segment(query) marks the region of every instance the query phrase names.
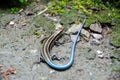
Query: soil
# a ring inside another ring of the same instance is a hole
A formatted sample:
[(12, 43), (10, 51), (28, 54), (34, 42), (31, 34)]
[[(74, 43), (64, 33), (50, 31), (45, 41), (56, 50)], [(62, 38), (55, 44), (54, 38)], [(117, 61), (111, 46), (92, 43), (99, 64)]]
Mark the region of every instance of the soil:
[[(33, 10), (31, 6), (28, 6), (27, 8), (20, 12), (16, 14), (12, 14), (5, 12), (0, 11), (0, 13), (5, 15), (0, 16), (0, 64), (4, 65), (0, 68), (0, 71), (5, 71), (9, 68), (11, 67), (15, 69), (16, 70), (16, 74), (10, 74), (9, 76), (9, 80), (120, 80), (120, 75), (118, 71), (113, 71), (114, 66), (113, 66), (113, 58), (111, 58), (111, 54), (112, 54), (114, 50), (120, 50), (119, 48), (116, 48), (111, 45), (110, 45), (109, 41), (110, 41), (111, 34), (105, 34), (103, 39), (99, 41), (102, 43), (99, 46), (91, 42), (92, 38), (90, 38), (87, 42), (82, 36), (79, 42), (78, 42), (76, 47), (74, 63), (73, 63), (72, 67), (64, 71), (58, 71), (51, 68), (45, 63), (35, 64), (35, 62), (39, 61), (42, 45), (40, 42), (42, 38), (42, 35), (46, 35), (48, 36), (52, 33), (54, 32), (54, 28), (53, 28), (49, 30), (49, 25), (53, 24), (52, 21), (48, 22), (43, 14), (39, 15), (37, 15), (37, 13), (44, 9), (44, 5), (40, 4), (36, 4), (36, 6)], [(56, 55), (61, 57), (65, 57), (65, 60), (58, 61), (54, 61), (58, 64), (63, 64), (68, 62), (69, 60), (69, 55), (70, 57), (72, 43), (68, 35), (62, 34), (66, 36), (60, 38), (61, 41), (65, 41), (64, 43), (58, 46), (54, 46), (52, 49), (51, 54), (56, 52)], [(97, 52), (98, 50), (103, 52), (103, 57), (100, 57), (98, 53)], [(44, 16), (41, 18), (42, 17), (38, 18), (41, 19), (40, 25), (36, 23), (38, 21), (39, 24), (39, 19), (35, 19), (39, 16)], [(0, 75), (0, 80), (4, 80), (1, 73)], [(35, 33), (36, 31), (40, 32), (40, 35), (36, 35)], [(114, 59), (115, 61), (116, 59), (119, 65), (120, 63), (116, 58), (115, 58)], [(47, 25), (47, 27), (46, 28), (41, 25)]]

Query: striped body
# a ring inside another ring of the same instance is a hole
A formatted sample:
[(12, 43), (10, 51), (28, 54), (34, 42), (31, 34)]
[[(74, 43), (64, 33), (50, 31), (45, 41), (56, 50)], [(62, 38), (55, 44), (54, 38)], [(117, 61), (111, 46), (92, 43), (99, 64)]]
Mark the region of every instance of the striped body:
[(48, 38), (43, 46), (43, 51), (42, 49), (43, 53), (42, 51), (42, 56), (45, 60), (48, 65), (54, 69), (59, 70), (65, 70), (71, 67), (74, 61), (74, 56), (75, 48), (77, 41), (77, 40), (84, 25), (86, 21), (86, 19), (85, 19), (78, 32), (75, 40), (74, 41), (72, 48), (72, 50), (69, 62), (65, 65), (58, 65), (54, 63), (51, 59), (49, 53), (50, 55), (50, 50), (52, 46), (58, 37), (60, 36), (64, 29), (63, 27), (58, 29), (57, 31), (56, 31)]

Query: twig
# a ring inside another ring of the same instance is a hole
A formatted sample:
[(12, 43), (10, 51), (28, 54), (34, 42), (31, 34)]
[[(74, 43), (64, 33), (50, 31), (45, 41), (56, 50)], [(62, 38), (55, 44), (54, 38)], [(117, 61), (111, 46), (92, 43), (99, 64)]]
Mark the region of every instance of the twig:
[(49, 7), (45, 6), (45, 9), (39, 12), (37, 15), (39, 15), (43, 13), (49, 9), (47, 8)]

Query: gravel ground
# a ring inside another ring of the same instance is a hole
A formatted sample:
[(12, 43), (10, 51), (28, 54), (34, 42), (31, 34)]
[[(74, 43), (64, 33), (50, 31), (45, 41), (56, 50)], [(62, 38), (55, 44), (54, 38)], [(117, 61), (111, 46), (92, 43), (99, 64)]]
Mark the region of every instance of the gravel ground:
[[(110, 34), (106, 34), (102, 40), (100, 45), (95, 45), (97, 44), (92, 43), (92, 38), (89, 39), (89, 41), (86, 41), (81, 37), (80, 41), (77, 44), (75, 54), (75, 58), (73, 66), (69, 69), (64, 71), (57, 71), (53, 69), (50, 68), (46, 63), (34, 64), (35, 62), (39, 60), (40, 52), (41, 54), (41, 49), (42, 45), (40, 44), (41, 36), (36, 35), (34, 31), (39, 31), (41, 35), (47, 35), (46, 32), (54, 32), (54, 30), (53, 29), (49, 31), (49, 27), (44, 29), (41, 25), (45, 25), (50, 26), (48, 25), (52, 24), (51, 22), (47, 23), (47, 21), (45, 18), (45, 22), (38, 26), (35, 26), (39, 24), (34, 23), (38, 21), (36, 21), (35, 12), (38, 10), (41, 11), (43, 7), (42, 5), (36, 7), (36, 11), (34, 9), (33, 15), (27, 15), (26, 12), (30, 13), (30, 7), (28, 7), (20, 13), (17, 14), (1, 13), (6, 15), (1, 16), (0, 21), (0, 62), (3, 66), (0, 71), (5, 71), (9, 68), (11, 67), (15, 69), (17, 74), (13, 74), (9, 75), (9, 80), (120, 80), (120, 77), (119, 72), (114, 72), (112, 71), (113, 69), (111, 65), (113, 64), (112, 61), (111, 54), (116, 48), (110, 45), (109, 42), (110, 38)], [(57, 63), (64, 64), (68, 62), (71, 50), (72, 43), (68, 35), (66, 35), (59, 40), (63, 41), (66, 40), (63, 44), (58, 46), (54, 46), (51, 52), (52, 53), (56, 53), (56, 55), (61, 57), (65, 57), (65, 60), (58, 61), (54, 61)], [(102, 51), (101, 55), (99, 55), (98, 51)], [(2, 73), (1, 76), (0, 80), (4, 80), (2, 77)], [(118, 64), (120, 64), (119, 62), (118, 60)], [(41, 16), (40, 19), (42, 20)], [(116, 49), (119, 50), (119, 49), (120, 48)]]

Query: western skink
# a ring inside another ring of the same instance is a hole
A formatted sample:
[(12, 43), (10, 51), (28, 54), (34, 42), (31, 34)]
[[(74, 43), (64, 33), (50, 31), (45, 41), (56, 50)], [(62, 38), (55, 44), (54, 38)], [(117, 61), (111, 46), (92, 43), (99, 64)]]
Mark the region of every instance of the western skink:
[(59, 30), (56, 31), (48, 38), (43, 46), (43, 49), (42, 52), (43, 50), (42, 54), (41, 54), (47, 64), (52, 68), (58, 70), (65, 70), (71, 67), (74, 61), (74, 54), (77, 41), (81, 31), (86, 21), (86, 17), (84, 20), (84, 21), (81, 26), (74, 41), (72, 46), (72, 50), (69, 62), (65, 65), (58, 65), (54, 63), (50, 57), (49, 52), (50, 54), (50, 50), (56, 40), (60, 35), (63, 31), (65, 29), (62, 27), (60, 27)]

